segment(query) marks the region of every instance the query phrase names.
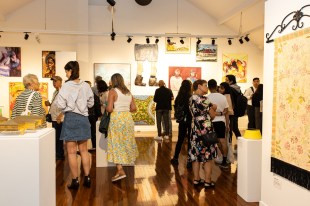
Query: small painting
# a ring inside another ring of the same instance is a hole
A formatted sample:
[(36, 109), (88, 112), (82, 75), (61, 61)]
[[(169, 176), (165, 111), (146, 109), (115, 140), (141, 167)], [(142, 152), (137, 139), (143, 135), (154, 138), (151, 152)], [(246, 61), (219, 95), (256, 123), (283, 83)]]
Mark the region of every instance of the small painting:
[(222, 80), (225, 81), (226, 74), (227, 75), (235, 75), (237, 83), (246, 83), (247, 81), (247, 71), (248, 55), (246, 54), (223, 54), (223, 73)]
[(55, 51), (42, 51), (42, 77), (45, 78), (50, 78), (55, 76), (56, 72), (56, 60)]
[(217, 60), (217, 45), (207, 44), (198, 44), (196, 47), (196, 61), (199, 62), (204, 62), (202, 61), (211, 62), (216, 62)]
[(201, 67), (184, 67), (170, 66), (169, 69), (169, 88), (173, 91), (178, 91), (181, 85), (182, 81), (186, 79), (191, 81), (192, 83), (198, 79), (201, 79)]
[(21, 77), (21, 48), (19, 47), (0, 47), (0, 76), (11, 77)]
[(190, 52), (190, 38), (182, 37), (166, 37), (165, 45), (166, 51), (166, 53), (177, 54), (189, 54)]

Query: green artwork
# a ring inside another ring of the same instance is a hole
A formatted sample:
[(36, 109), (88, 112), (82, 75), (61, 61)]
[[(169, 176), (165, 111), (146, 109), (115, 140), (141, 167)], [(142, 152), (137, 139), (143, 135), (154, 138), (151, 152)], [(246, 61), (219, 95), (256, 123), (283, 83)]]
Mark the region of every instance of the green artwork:
[(135, 95), (133, 96), (136, 104), (137, 110), (138, 111), (132, 114), (135, 125), (155, 125), (155, 104), (153, 100), (153, 96), (141, 95)]

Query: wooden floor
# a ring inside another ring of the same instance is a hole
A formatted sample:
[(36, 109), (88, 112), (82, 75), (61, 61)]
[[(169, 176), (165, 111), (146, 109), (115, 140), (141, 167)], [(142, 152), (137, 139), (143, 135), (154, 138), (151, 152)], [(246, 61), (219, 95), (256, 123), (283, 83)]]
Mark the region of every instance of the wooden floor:
[(71, 180), (68, 164), (66, 160), (62, 161), (57, 160), (56, 169), (56, 202), (57, 206), (67, 205), (82, 206), (107, 206), (122, 205), (126, 206), (143, 205), (149, 206), (164, 205), (168, 206), (173, 205), (181, 205), (230, 206), (258, 206), (258, 203), (247, 203), (241, 197), (237, 195), (237, 163), (231, 164), (231, 168), (226, 170), (222, 170), (216, 165), (213, 166), (212, 180), (216, 182), (216, 187), (213, 189), (205, 189), (202, 187), (194, 188), (192, 184), (193, 178), (193, 174), (192, 170), (186, 168), (186, 146), (183, 146), (179, 159), (179, 166), (174, 167), (170, 163), (170, 158), (174, 154), (175, 142), (168, 141), (158, 142), (149, 137), (136, 137), (140, 155), (136, 162), (135, 166), (123, 167), (128, 177), (116, 183), (112, 183), (111, 180), (115, 173), (115, 167), (102, 168), (96, 168), (96, 151), (90, 152), (92, 159), (92, 164), (91, 173), (92, 183), (91, 188), (80, 186), (79, 190), (75, 191), (68, 190), (66, 186)]

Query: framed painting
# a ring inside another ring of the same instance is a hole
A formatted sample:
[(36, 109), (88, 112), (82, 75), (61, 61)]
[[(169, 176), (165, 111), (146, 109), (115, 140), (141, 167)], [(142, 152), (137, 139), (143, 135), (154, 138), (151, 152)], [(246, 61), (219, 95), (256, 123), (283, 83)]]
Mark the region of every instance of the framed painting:
[(0, 47), (0, 76), (11, 77), (21, 77), (21, 48), (19, 47)]
[(56, 58), (55, 51), (42, 51), (42, 77), (45, 78), (50, 78), (55, 76), (56, 72)]
[[(9, 82), (9, 116), (11, 116), (16, 100), (17, 96), (22, 92), (26, 89), (25, 88), (22, 82)], [(48, 83), (46, 82), (40, 82), (39, 91), (42, 97), (42, 103), (44, 110), (45, 108), (46, 113), (48, 112), (48, 108), (47, 108), (44, 103), (47, 99), (48, 101)]]
[(210, 62), (216, 62), (217, 60), (217, 45), (207, 44), (199, 44), (197, 45), (196, 46), (196, 61), (199, 62), (205, 62), (203, 61)]
[(190, 52), (190, 38), (171, 37), (166, 37), (165, 40), (165, 50), (168, 55), (168, 53), (175, 54), (189, 54)]
[(196, 81), (197, 79), (201, 79), (201, 67), (186, 67), (170, 66), (169, 69), (169, 88), (173, 91), (178, 91), (181, 85), (182, 81), (186, 79), (191, 81), (192, 82)]
[(247, 81), (247, 73), (248, 55), (246, 54), (223, 54), (223, 68), (222, 66), (223, 73), (222, 80), (225, 81), (225, 77), (230, 74), (235, 75), (237, 83), (246, 83)]
[(135, 95), (133, 96), (136, 104), (137, 110), (137, 112), (133, 113), (132, 114), (135, 125), (155, 125), (155, 104), (153, 100), (153, 96), (141, 95)]
[(94, 63), (94, 73), (95, 77), (97, 76), (101, 76), (104, 81), (109, 85), (110, 80), (112, 75), (116, 73), (120, 73), (123, 76), (125, 84), (130, 91), (131, 87), (131, 65), (127, 63)]

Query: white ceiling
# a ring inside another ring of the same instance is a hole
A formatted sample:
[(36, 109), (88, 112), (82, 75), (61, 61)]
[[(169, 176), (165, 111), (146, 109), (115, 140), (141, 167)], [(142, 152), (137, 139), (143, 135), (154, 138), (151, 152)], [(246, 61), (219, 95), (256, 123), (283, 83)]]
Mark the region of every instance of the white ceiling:
[[(264, 4), (265, 0), (186, 0), (195, 6), (205, 12), (210, 16), (214, 18), (218, 25), (223, 25), (228, 27), (237, 34), (241, 34), (239, 35), (242, 36), (249, 34), (250, 41), (257, 45), (258, 47), (262, 49), (264, 45)], [(8, 0), (10, 1), (0, 0), (0, 21), (5, 21), (5, 17), (18, 9), (35, 0)], [(89, 0), (90, 2), (97, 3), (106, 2), (105, 0)], [(241, 11), (242, 13), (242, 23), (241, 20)]]

